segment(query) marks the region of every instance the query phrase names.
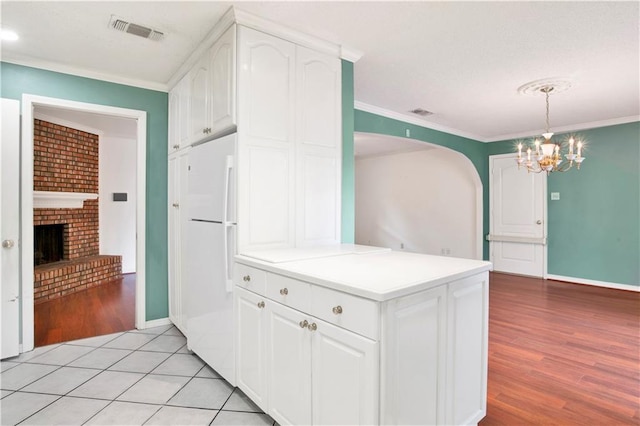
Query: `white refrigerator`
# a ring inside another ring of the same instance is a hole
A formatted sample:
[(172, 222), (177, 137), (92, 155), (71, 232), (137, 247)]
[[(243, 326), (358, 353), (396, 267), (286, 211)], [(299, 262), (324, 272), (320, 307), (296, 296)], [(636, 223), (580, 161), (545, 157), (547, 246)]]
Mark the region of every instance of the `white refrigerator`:
[(188, 212), (186, 262), (187, 270), (186, 294), (187, 341), (188, 347), (231, 384), (235, 386), (235, 371), (233, 325), (233, 300), (232, 269), (236, 235), (236, 178), (234, 161), (236, 153), (236, 133), (198, 145), (191, 149), (188, 156)]

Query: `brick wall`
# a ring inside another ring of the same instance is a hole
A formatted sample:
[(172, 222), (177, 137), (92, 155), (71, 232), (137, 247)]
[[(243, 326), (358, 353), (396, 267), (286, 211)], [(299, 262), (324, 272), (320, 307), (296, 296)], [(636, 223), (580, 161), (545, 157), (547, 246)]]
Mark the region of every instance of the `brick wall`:
[[(34, 123), (34, 190), (41, 191), (98, 193), (99, 160), (99, 139), (97, 135), (36, 119)], [(65, 224), (65, 259), (75, 259), (87, 256), (99, 255), (99, 220), (98, 199), (86, 200), (82, 209), (34, 209), (34, 225)]]
[[(83, 208), (71, 209), (34, 208), (34, 225), (65, 224), (64, 261), (40, 265), (34, 269), (34, 298), (37, 303), (95, 286), (121, 277), (121, 256), (99, 256), (99, 200), (84, 200)], [(99, 136), (94, 134), (36, 119), (34, 123), (34, 191), (69, 192), (98, 193), (99, 171)]]

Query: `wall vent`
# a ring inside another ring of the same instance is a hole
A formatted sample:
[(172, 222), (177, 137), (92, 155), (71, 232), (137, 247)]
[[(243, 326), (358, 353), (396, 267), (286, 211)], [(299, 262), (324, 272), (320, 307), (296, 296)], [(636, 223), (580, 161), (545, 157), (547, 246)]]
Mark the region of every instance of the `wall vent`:
[(423, 117), (429, 116), (435, 114), (432, 112), (421, 108), (418, 108), (414, 109), (409, 111), (409, 112)]
[(162, 40), (164, 36), (163, 32), (144, 26), (139, 24), (131, 23), (125, 20), (112, 15), (109, 23), (109, 27), (115, 30), (124, 32), (141, 37), (156, 41)]

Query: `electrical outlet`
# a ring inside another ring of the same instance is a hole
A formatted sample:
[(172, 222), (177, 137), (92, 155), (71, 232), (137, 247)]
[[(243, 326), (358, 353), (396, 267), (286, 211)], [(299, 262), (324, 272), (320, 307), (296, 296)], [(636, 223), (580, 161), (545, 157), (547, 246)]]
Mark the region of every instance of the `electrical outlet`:
[(405, 132), (406, 137), (411, 137), (410, 130), (411, 129), (406, 129)]
[(560, 200), (560, 193), (558, 192), (551, 192), (551, 200)]

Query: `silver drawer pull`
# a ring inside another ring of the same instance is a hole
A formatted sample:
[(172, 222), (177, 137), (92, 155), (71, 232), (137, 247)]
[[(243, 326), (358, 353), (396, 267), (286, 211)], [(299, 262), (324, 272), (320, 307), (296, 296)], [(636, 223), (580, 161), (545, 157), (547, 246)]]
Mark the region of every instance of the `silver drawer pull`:
[(332, 308), (332, 312), (336, 315), (342, 314), (343, 310), (343, 308), (339, 305)]
[(261, 302), (257, 303), (257, 306), (262, 309), (263, 308), (265, 307), (265, 302), (263, 301), (259, 301)]
[(171, 205), (175, 208), (179, 208), (179, 203), (174, 203)]
[(251, 278), (250, 279), (250, 275), (247, 275), (243, 277), (243, 281), (248, 282), (250, 282)]
[(288, 289), (286, 288), (280, 289), (280, 294), (284, 296), (288, 295)]
[(173, 149), (179, 149), (180, 147), (180, 145), (176, 144), (177, 145), (173, 145)]
[(308, 325), (308, 321), (306, 320), (302, 321), (299, 324), (301, 328), (306, 328)]
[(310, 323), (312, 324), (308, 324), (307, 327), (309, 331), (313, 331), (312, 332), (317, 330), (317, 324), (315, 323)]

